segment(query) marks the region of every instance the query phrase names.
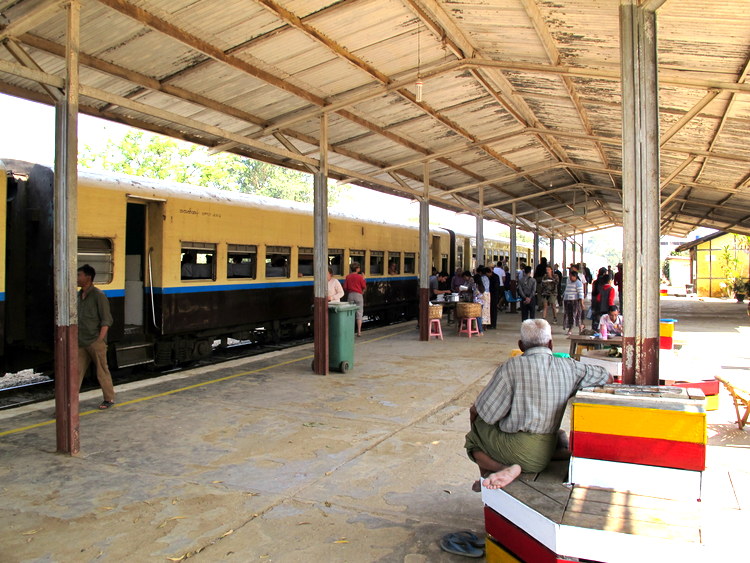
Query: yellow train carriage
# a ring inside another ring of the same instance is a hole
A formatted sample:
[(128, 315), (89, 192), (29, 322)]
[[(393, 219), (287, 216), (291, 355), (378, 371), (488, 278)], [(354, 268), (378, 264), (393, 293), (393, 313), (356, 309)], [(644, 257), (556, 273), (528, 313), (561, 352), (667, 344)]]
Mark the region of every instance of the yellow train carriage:
[[(102, 174), (80, 171), (78, 186), (78, 265), (88, 263), (97, 270), (95, 282), (109, 296), (115, 322), (110, 331), (110, 345), (118, 367), (154, 361), (159, 365), (172, 364), (209, 355), (215, 338), (249, 338), (262, 333), (275, 340), (310, 333), (313, 286), (313, 222), (311, 205), (112, 174)], [(351, 262), (359, 262), (368, 282), (365, 297), (365, 314), (369, 319), (389, 322), (416, 316), (418, 304), (419, 233), (415, 226), (397, 226), (334, 214), (329, 215), (328, 262), (338, 277), (347, 275)], [(45, 357), (39, 350), (51, 351), (52, 301), (52, 211), (53, 177), (50, 168), (18, 162), (29, 178), (23, 182), (23, 195), (8, 207), (17, 240), (7, 246), (13, 249), (13, 271), (14, 343), (23, 344), (38, 359)], [(436, 229), (430, 232), (430, 265), (446, 272), (455, 266), (458, 240), (450, 230)], [(35, 221), (32, 237), (23, 226), (29, 216)]]

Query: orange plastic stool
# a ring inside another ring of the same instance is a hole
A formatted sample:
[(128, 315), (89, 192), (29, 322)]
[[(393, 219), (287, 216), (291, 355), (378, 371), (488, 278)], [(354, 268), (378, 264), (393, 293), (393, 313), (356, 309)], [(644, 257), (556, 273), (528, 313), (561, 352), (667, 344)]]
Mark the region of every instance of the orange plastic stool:
[(441, 327), (441, 323), (440, 319), (431, 319), (430, 326), (430, 330), (428, 339), (432, 337), (438, 337), (443, 341), (443, 336)]
[(480, 334), (478, 327), (478, 323), (476, 318), (472, 317), (468, 318), (462, 318), (460, 323), (459, 334), (467, 334), (470, 339), (473, 334)]

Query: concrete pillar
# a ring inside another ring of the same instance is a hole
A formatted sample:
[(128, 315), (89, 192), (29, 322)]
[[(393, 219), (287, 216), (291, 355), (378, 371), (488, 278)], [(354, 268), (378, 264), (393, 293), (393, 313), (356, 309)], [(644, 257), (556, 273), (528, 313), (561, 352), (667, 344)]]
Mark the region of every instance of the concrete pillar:
[(567, 274), (567, 255), (566, 250), (567, 241), (564, 237), (562, 240), (562, 255), (561, 270), (563, 274)]
[(74, 455), (80, 452), (79, 415), (78, 347), (77, 304), (77, 172), (79, 77), (80, 5), (78, 0), (73, 0), (66, 7), (67, 20), (65, 54), (66, 74), (64, 94), (56, 103), (54, 214), (55, 229), (54, 238), (54, 256), (55, 358), (54, 362), (55, 378), (56, 445), (58, 452)]
[(486, 266), (484, 259), (484, 245), (483, 222), (483, 212), (484, 188), (480, 188), (479, 193), (479, 211), (476, 218), (476, 249), (477, 256), (476, 261), (476, 265), (482, 265)]
[(533, 264), (529, 264), (534, 268), (540, 263), (540, 256), (539, 235), (538, 230), (535, 230), (533, 237)]
[(554, 267), (555, 261), (555, 238), (553, 237), (549, 237), (549, 257), (548, 264), (553, 267)]
[[(517, 241), (516, 218), (516, 203), (512, 202), (512, 223), (510, 227), (510, 248), (509, 271), (507, 274), (510, 280), (510, 290), (514, 296), (516, 295), (517, 279), (517, 271), (518, 267), (517, 262)], [(516, 303), (514, 302), (510, 304), (510, 313), (516, 313)]]
[(635, 0), (620, 0), (620, 29), (623, 125), (622, 140), (624, 256), (623, 262), (624, 294), (623, 382), (657, 386), (659, 378), (659, 239), (660, 217), (659, 160), (659, 124), (656, 16), (654, 9), (645, 9)]
[(419, 257), (419, 315), (420, 341), (429, 341), (429, 321), (428, 317), (429, 295), (429, 277), (431, 273), (430, 261), (429, 236), (429, 162), (425, 162), (423, 166), (423, 196), (420, 200), (419, 231), (420, 252)]
[(327, 114), (323, 113), (320, 120), (320, 155), (318, 171), (314, 174), (314, 245), (313, 249), (314, 271), (314, 353), (313, 369), (317, 375), (327, 375), (329, 367), (329, 348), (327, 295), (328, 207), (328, 123)]

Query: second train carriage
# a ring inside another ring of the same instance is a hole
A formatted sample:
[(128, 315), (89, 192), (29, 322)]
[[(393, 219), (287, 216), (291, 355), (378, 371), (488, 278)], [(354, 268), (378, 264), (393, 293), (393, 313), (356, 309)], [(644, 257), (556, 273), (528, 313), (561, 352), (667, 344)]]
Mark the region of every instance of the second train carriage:
[[(168, 366), (210, 354), (214, 340), (222, 338), (248, 339), (255, 331), (275, 340), (311, 331), (313, 219), (311, 206), (262, 197), (112, 174), (80, 172), (78, 188), (79, 265), (89, 263), (98, 271), (95, 282), (109, 297), (115, 322), (109, 338), (112, 363), (119, 367), (151, 362)], [(51, 361), (53, 318), (52, 256), (53, 226), (52, 221), (53, 175), (48, 167), (7, 160), (2, 176), (14, 198), (8, 198), (7, 247), (7, 290), (5, 363), (13, 370)], [(330, 214), (328, 262), (338, 277), (346, 276), (353, 261), (360, 262), (367, 281), (365, 316), (387, 322), (416, 316), (418, 288), (418, 228), (392, 225)], [(431, 265), (441, 270), (450, 270), (457, 264), (467, 268), (471, 238), (443, 229), (431, 230)], [(504, 242), (486, 240), (485, 248), (502, 250)], [(519, 257), (530, 250), (519, 247)]]

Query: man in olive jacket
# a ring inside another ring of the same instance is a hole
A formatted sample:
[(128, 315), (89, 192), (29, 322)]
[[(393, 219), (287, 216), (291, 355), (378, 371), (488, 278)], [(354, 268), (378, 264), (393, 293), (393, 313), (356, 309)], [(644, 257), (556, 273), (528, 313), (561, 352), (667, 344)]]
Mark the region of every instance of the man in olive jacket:
[(113, 321), (108, 300), (104, 293), (92, 284), (96, 273), (94, 268), (86, 264), (77, 270), (79, 291), (78, 296), (78, 358), (79, 388), (91, 362), (95, 364), (96, 374), (103, 393), (103, 402), (99, 405), (99, 409), (107, 409), (114, 405), (115, 399), (115, 394), (111, 376), (107, 363), (107, 333)]

